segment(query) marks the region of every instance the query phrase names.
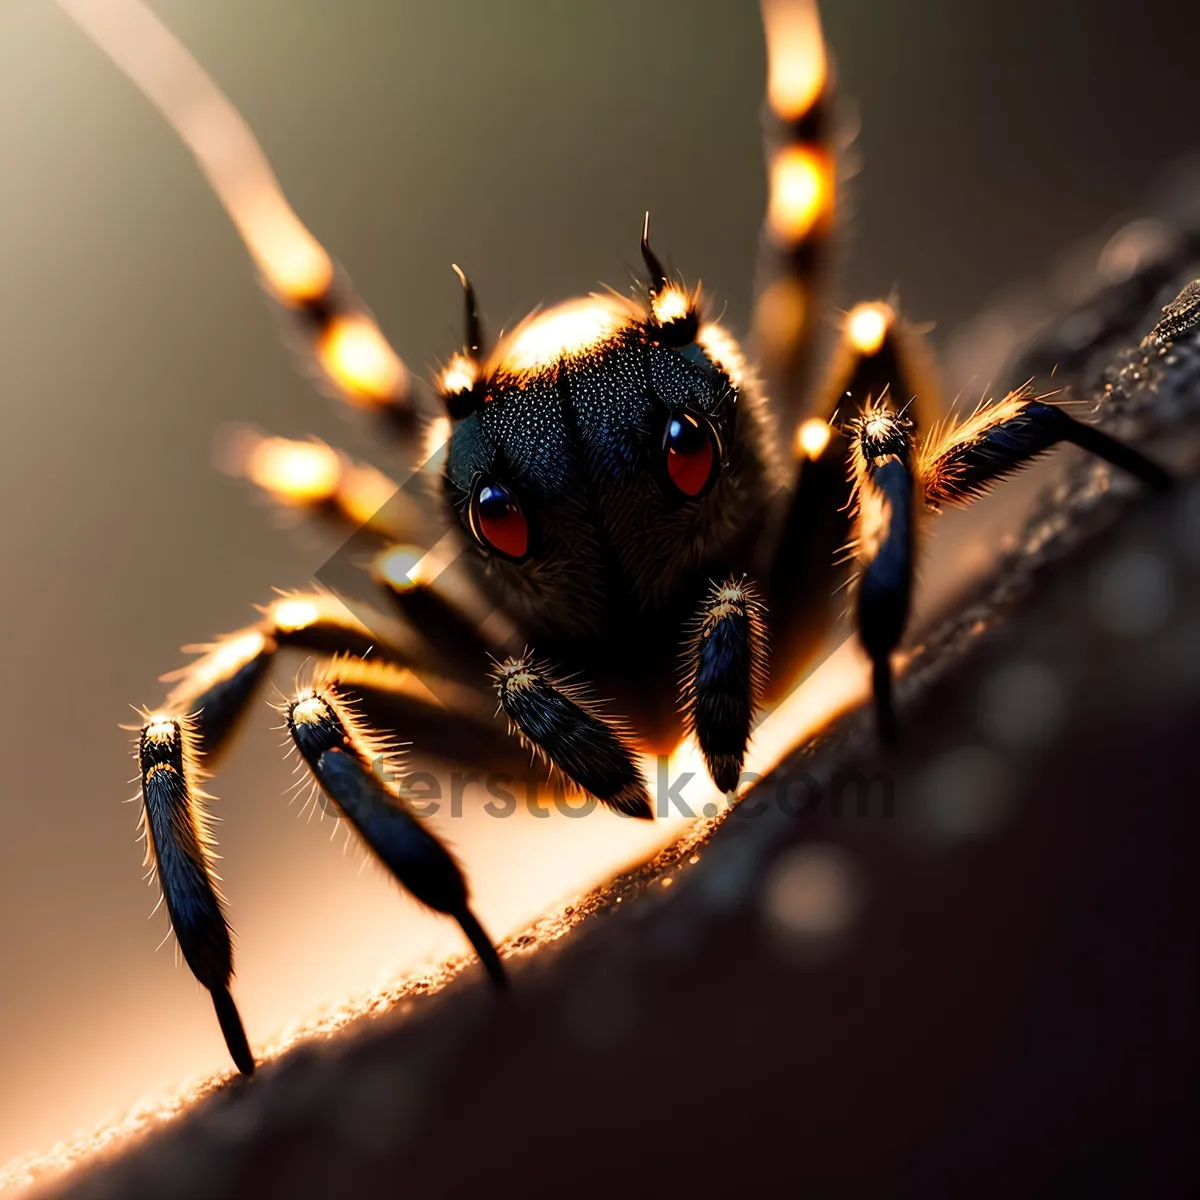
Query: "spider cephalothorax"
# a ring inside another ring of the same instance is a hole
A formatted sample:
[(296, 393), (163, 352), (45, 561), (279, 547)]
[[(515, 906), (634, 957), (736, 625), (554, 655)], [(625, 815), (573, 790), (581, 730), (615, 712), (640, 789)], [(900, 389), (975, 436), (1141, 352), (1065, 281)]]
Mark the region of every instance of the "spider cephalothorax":
[(660, 610), (692, 578), (728, 558), (781, 480), (774, 461), (773, 432), (760, 394), (718, 326), (704, 324), (684, 347), (664, 344), (654, 313), (613, 297), (597, 296), (539, 313), (503, 340), (481, 370), (479, 404), (453, 427), (444, 473), (447, 497), (499, 600), (540, 636), (588, 637), (628, 622), (634, 612)]
[(469, 908), (466, 882), (454, 859), (418, 818), (398, 780), (393, 735), (468, 767), (507, 764), (519, 742), (568, 783), (629, 817), (655, 815), (640, 755), (693, 735), (715, 784), (736, 792), (758, 707), (785, 693), (822, 639), (846, 546), (858, 561), (857, 628), (873, 667), (879, 731), (894, 736), (891, 656), (907, 625), (919, 510), (967, 501), (1059, 441), (1073, 441), (1160, 487), (1166, 476), (1134, 451), (1021, 389), (959, 421), (940, 422), (936, 370), (918, 332), (887, 302), (859, 305), (843, 321), (839, 350), (823, 380), (808, 387), (817, 280), (834, 218), (835, 154), (829, 131), (830, 75), (813, 0), (763, 0), (769, 62), (766, 122), (770, 195), (763, 231), (752, 368), (730, 332), (708, 319), (697, 295), (669, 276), (642, 233), (646, 280), (632, 300), (608, 294), (570, 301), (531, 317), (488, 350), (475, 296), (465, 276), (466, 337), (436, 381), (444, 409), (418, 450), (420, 399), (409, 373), (323, 249), (291, 213), (249, 132), (200, 68), (136, 0), (124, 0), (110, 21), (106, 7), (60, 0), (156, 103), (197, 152), (275, 297), (292, 316), (319, 372), (342, 397), (382, 415), (416, 475), (444, 449), (443, 508), (432, 522), (382, 475), (321, 445), (245, 435), (234, 466), (284, 503), (325, 512), (378, 543), (372, 575), (396, 615), (348, 610), (324, 592), (277, 598), (254, 625), (204, 648), (140, 731), (138, 756), (148, 846), (186, 962), (211, 994), (233, 1058), (246, 1073), (255, 1066), (230, 991), (232, 953), (199, 791), (278, 650), (294, 646), (323, 657), (312, 682), (283, 706), (288, 732), (315, 782), (392, 874), (423, 903), (457, 919), (495, 982), (504, 983), (504, 965)]

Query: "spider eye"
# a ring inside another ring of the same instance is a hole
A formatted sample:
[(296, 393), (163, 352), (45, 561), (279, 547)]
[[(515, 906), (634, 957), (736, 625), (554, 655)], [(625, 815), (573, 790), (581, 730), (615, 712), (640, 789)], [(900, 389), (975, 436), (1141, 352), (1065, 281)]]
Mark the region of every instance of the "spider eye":
[(502, 484), (484, 482), (476, 488), (470, 508), (470, 523), (473, 534), (484, 547), (513, 559), (523, 558), (528, 553), (529, 535), (527, 521), (514, 494)]
[(715, 431), (708, 422), (688, 412), (680, 410), (671, 414), (667, 421), (663, 437), (663, 457), (666, 475), (676, 490), (686, 497), (696, 498), (704, 494), (715, 481), (719, 466), (719, 455)]

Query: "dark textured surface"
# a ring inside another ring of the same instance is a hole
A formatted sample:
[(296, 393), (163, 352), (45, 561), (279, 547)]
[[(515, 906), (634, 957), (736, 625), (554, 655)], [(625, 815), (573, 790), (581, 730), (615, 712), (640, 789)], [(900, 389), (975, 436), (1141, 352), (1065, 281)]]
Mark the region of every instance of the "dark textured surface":
[[(1104, 401), (1118, 432), (1136, 435), (1188, 479), (1171, 497), (1150, 497), (1103, 465), (1070, 456), (984, 585), (919, 647), (897, 691), (906, 737), (894, 759), (877, 758), (862, 713), (848, 714), (819, 745), (759, 786), (707, 843), (665, 855), (588, 901), (597, 912), (569, 937), (512, 962), (516, 994), (500, 1008), (466, 978), (412, 1009), (291, 1052), (248, 1087), (227, 1088), (112, 1166), (99, 1168), (63, 1193), (76, 1197), (465, 1195), (498, 1188), (527, 1194), (712, 1193), (718, 1180), (823, 1195), (1182, 1195), (1194, 1194), (1196, 920), (1194, 739), (1200, 699), (1200, 499), (1195, 477), (1200, 340), (1193, 331), (1175, 346), (1101, 347), (1079, 367), (1078, 390)], [(882, 784), (848, 803), (855, 771)]]

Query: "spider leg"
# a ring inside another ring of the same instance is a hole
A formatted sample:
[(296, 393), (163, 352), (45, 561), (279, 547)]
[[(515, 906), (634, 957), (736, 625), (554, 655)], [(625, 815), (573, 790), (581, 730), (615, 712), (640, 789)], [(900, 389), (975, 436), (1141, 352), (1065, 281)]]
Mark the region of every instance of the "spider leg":
[(918, 452), (913, 450), (912, 423), (885, 404), (873, 404), (850, 427), (854, 487), (854, 548), (863, 565), (858, 579), (857, 621), (860, 638), (872, 662), (876, 708), (881, 739), (892, 742), (896, 733), (890, 658), (904, 631), (911, 601), (917, 493), (935, 512), (942, 503), (965, 504), (1058, 443), (1066, 440), (1087, 449), (1161, 491), (1171, 487), (1168, 473), (1133, 448), (1018, 389), (997, 403), (980, 406), (970, 418), (933, 429)]
[(653, 812), (645, 783), (620, 726), (604, 718), (584, 699), (578, 688), (556, 681), (547, 667), (527, 654), (508, 658), (494, 669), (494, 678), (501, 705), (514, 731), (546, 761), (563, 773), (567, 779), (614, 810), (628, 816), (652, 820)]
[[(231, 936), (213, 865), (213, 844), (200, 785), (232, 734), (279, 648), (294, 647), (335, 654), (318, 675), (325, 696), (338, 689), (352, 692), (363, 711), (384, 728), (411, 728), (438, 756), (452, 762), (486, 755), (520, 778), (529, 768), (516, 755), (484, 692), (409, 670), (397, 638), (385, 643), (329, 595), (320, 594), (284, 596), (264, 609), (264, 620), (205, 649), (207, 653), (173, 676), (178, 681), (159, 711), (146, 714), (137, 744), (148, 861), (155, 869), (172, 927), (189, 967), (211, 995), (231, 1055), (241, 1072), (250, 1074), (255, 1066), (229, 987), (233, 972)], [(418, 831), (403, 841), (379, 806), (393, 803), (384, 784), (355, 776), (355, 769), (319, 753), (309, 766), (367, 842), (407, 887), (399, 865), (405, 847), (424, 846)], [(473, 916), (457, 902), (449, 883), (439, 892), (419, 876), (411, 889), (424, 901), (456, 916), (493, 976), (497, 970), (495, 955)], [(426, 854), (430, 870), (451, 877), (433, 849)], [(360, 734), (355, 747), (371, 746), (372, 738)], [(370, 766), (387, 760), (382, 754), (362, 760)]]
[(886, 745), (895, 742), (896, 724), (893, 701), (891, 654), (898, 644), (907, 622), (912, 592), (916, 482), (913, 469), (913, 422), (893, 409), (887, 401), (870, 404), (848, 428), (853, 476), (853, 538), (850, 544), (862, 567), (857, 577), (856, 618), (859, 638), (871, 661), (878, 732)]
[(238, 111), (196, 60), (141, 0), (58, 0), (67, 13), (161, 113), (192, 154), (236, 228), (257, 267), (265, 288), (289, 316), (301, 350), (336, 393), (348, 403), (375, 411), (405, 431), (412, 431), (416, 416), (410, 374), (346, 278), (292, 210), (258, 142)]
[(381, 659), (339, 655), (320, 665), (312, 687), (317, 690), (332, 688), (352, 701), (367, 728), (402, 731), (423, 753), (442, 763), (486, 764), (490, 770), (510, 773), (515, 778), (526, 778), (530, 770), (529, 759), (514, 742), (487, 692), (452, 680), (433, 677)]
[(204, 652), (185, 667), (163, 676), (163, 681), (175, 684), (157, 711), (165, 716), (189, 718), (194, 752), (210, 766), (224, 750), (279, 648), (293, 647), (325, 654), (345, 653), (416, 664), (428, 663), (428, 656), (417, 636), (380, 614), (369, 614), (370, 627), (327, 592), (285, 594), (263, 608), (261, 621), (211, 643), (185, 648)]
[(233, 431), (218, 452), (218, 463), (228, 474), (247, 479), (280, 507), (306, 516), (323, 518), (350, 535), (361, 532), (377, 539), (395, 542), (422, 542), (431, 535), (433, 522), (424, 502), (424, 487), (415, 478), (403, 487), (373, 466), (357, 462), (317, 439), (297, 440), (265, 435), (243, 426)]
[(192, 725), (186, 717), (150, 717), (141, 731), (137, 747), (148, 864), (155, 868), (170, 920), (184, 958), (197, 980), (208, 989), (231, 1057), (242, 1074), (252, 1075), (255, 1065), (238, 1011), (229, 989), (233, 974), (232, 939), (213, 864), (213, 845), (202, 801), (208, 797), (200, 790)]
[(831, 138), (832, 78), (815, 0), (761, 0), (768, 59), (768, 86), (763, 111), (764, 146), (768, 180), (768, 205), (760, 233), (752, 343), (785, 432), (789, 434), (801, 411), (817, 316), (815, 300), (833, 224), (836, 171), (835, 153)]
[(186, 962), (199, 982), (209, 990), (229, 1052), (241, 1073), (252, 1074), (255, 1065), (229, 985), (233, 974), (232, 939), (213, 864), (213, 842), (200, 784), (208, 776), (201, 763), (214, 761), (225, 746), (281, 643), (320, 648), (339, 639), (362, 649), (370, 649), (369, 632), (326, 594), (282, 597), (264, 610), (264, 620), (201, 649), (206, 652), (187, 667), (164, 678), (177, 683), (157, 712), (145, 712), (137, 749), (148, 863), (155, 871), (171, 924)]
[(336, 668), (314, 688), (302, 691), (286, 706), (289, 732), (321, 788), (340, 810), (363, 841), (403, 887), (424, 905), (455, 918), (496, 986), (507, 987), (507, 977), (496, 950), (471, 911), (465, 877), (449, 851), (414, 814), (393, 782), (380, 778), (379, 763), (386, 761), (388, 747), (370, 735), (338, 692)]
[(815, 414), (799, 426), (794, 442), (795, 486), (782, 522), (774, 558), (767, 577), (767, 598), (772, 617), (772, 640), (776, 657), (798, 664), (809, 662), (824, 643), (835, 616), (834, 598), (844, 575), (842, 551), (851, 540), (853, 517), (852, 435), (846, 431), (868, 411), (885, 402), (903, 412), (912, 427), (930, 424), (938, 411), (940, 390), (935, 361), (919, 332), (899, 315), (894, 305), (879, 301), (855, 305), (843, 322), (839, 346), (816, 397)]
[(893, 455), (872, 468), (859, 496), (860, 530), (870, 525), (868, 558), (858, 578), (857, 623), (861, 642), (872, 662), (872, 677), (879, 736), (886, 745), (896, 741), (896, 722), (893, 698), (891, 654), (899, 642), (908, 619), (912, 587), (914, 538), (913, 512), (914, 482), (906, 460)]
[(714, 783), (726, 793), (734, 791), (740, 779), (754, 716), (766, 683), (766, 635), (762, 603), (756, 588), (750, 581), (731, 576), (722, 583), (714, 583), (701, 608), (685, 657), (680, 700), (689, 727), (695, 734)]
[(1117, 466), (1158, 491), (1170, 488), (1170, 476), (1159, 466), (1132, 447), (1091, 426), (1076, 420), (1061, 408), (1034, 398), (1020, 389), (994, 404), (981, 406), (965, 421), (948, 423), (928, 438), (917, 463), (927, 505), (935, 509), (942, 504), (966, 504), (1058, 443), (1071, 442)]

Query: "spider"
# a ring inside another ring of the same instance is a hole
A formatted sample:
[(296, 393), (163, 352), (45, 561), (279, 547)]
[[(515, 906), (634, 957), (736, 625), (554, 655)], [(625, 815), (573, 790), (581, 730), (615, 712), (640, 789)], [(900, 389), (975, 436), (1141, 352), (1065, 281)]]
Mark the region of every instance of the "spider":
[(229, 463), (280, 502), (331, 516), (368, 543), (383, 608), (350, 610), (327, 592), (283, 595), (262, 609), (260, 621), (200, 649), (136, 733), (146, 851), (185, 961), (211, 997), (232, 1061), (246, 1075), (256, 1066), (231, 990), (233, 955), (202, 788), (281, 648), (298, 648), (320, 657), (312, 679), (281, 706), (286, 730), (312, 780), (389, 872), (421, 903), (456, 919), (496, 987), (507, 986), (503, 963), (470, 907), (467, 883), (452, 855), (421, 821), (398, 773), (394, 730), (451, 761), (507, 766), (528, 749), (548, 773), (629, 818), (655, 815), (636, 752), (694, 737), (717, 788), (735, 795), (757, 714), (785, 695), (824, 637), (845, 556), (855, 559), (855, 626), (871, 663), (877, 727), (885, 744), (896, 738), (891, 661), (908, 621), (920, 510), (966, 503), (1059, 442), (1072, 442), (1161, 489), (1168, 476), (1140, 454), (1022, 386), (968, 416), (940, 422), (936, 370), (921, 333), (890, 300), (861, 303), (844, 316), (832, 365), (814, 378), (812, 352), (820, 284), (835, 218), (837, 157), (832, 130), (832, 77), (814, 0), (762, 0), (768, 50), (766, 133), (769, 202), (762, 228), (751, 357), (650, 247), (648, 214), (639, 241), (645, 277), (631, 298), (610, 291), (537, 312), (490, 343), (465, 273), (465, 341), (435, 377), (436, 412), (342, 274), (291, 211), (249, 129), (199, 66), (139, 0), (59, 1), (157, 106), (196, 155), (314, 370), (342, 399), (372, 412), (408, 458), (412, 478), (403, 486), (321, 444), (243, 433)]

